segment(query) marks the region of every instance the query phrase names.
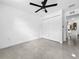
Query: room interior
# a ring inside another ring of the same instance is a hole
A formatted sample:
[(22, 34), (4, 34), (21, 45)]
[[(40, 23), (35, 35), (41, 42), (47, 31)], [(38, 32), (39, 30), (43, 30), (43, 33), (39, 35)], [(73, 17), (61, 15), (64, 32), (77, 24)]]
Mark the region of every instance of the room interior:
[[(77, 0), (37, 0), (39, 1), (35, 0), (0, 0), (0, 32), (0, 59), (60, 59), (58, 58), (63, 59), (79, 59), (79, 1)], [(46, 3), (44, 6), (44, 1), (46, 1)], [(56, 3), (58, 4), (53, 6), (53, 4), (56, 4)], [(51, 4), (51, 8), (50, 6)]]

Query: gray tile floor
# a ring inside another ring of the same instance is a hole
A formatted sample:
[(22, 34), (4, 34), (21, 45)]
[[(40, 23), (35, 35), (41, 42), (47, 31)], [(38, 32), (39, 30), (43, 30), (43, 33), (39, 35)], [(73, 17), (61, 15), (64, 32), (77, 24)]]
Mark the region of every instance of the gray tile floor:
[[(55, 42), (51, 40), (45, 39), (38, 39), (33, 41), (32, 41), (21, 44), (7, 48), (3, 49), (0, 50), (0, 59), (79, 59), (79, 45), (71, 46), (70, 46), (65, 43), (62, 45), (59, 43)], [(72, 57), (72, 53), (77, 55), (75, 56), (77, 57)]]

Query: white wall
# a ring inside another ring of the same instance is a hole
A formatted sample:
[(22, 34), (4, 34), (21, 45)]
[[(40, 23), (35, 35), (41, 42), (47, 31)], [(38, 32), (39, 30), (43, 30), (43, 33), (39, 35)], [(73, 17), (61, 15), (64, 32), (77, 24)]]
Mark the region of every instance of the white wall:
[(43, 21), (42, 25), (43, 23), (43, 33), (42, 37), (55, 41), (62, 43), (62, 10), (58, 10), (60, 11), (57, 11), (53, 13), (52, 14), (45, 17), (44, 17)]
[(7, 5), (1, 4), (0, 5), (0, 48), (2, 48), (14, 45), (16, 44), (25, 42), (39, 38), (39, 31), (40, 33), (39, 29), (40, 23), (40, 18), (39, 18), (32, 14), (28, 14), (27, 12), (24, 12), (20, 10)]

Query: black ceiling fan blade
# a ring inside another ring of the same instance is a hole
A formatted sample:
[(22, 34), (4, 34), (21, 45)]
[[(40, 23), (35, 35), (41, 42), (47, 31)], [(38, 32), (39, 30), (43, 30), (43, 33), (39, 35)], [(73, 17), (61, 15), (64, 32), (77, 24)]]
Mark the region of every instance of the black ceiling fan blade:
[(48, 12), (46, 8), (45, 11), (46, 14)]
[(30, 2), (30, 5), (33, 5), (39, 7), (43, 7), (40, 5), (38, 5)]
[(57, 2), (56, 4), (46, 5), (45, 8), (52, 7), (53, 6), (57, 6)]
[(41, 10), (43, 9), (41, 8), (36, 11), (34, 12), (36, 13)]

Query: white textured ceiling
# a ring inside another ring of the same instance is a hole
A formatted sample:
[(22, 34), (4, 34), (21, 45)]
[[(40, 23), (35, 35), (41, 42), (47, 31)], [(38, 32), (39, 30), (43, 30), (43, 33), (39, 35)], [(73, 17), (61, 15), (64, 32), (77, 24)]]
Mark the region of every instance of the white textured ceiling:
[[(62, 7), (65, 11), (74, 9), (79, 8), (79, 0), (62, 0), (63, 4), (62, 2)], [(72, 7), (68, 7), (71, 5), (74, 4), (74, 6)]]
[[(13, 7), (23, 11), (27, 13), (35, 14), (35, 13), (33, 12), (36, 11), (38, 9), (40, 8), (35, 6), (29, 5), (29, 2), (32, 2), (38, 4), (42, 4), (40, 3), (44, 0), (0, 0), (0, 3)], [(37, 13), (36, 14), (37, 15), (42, 16), (52, 13), (57, 10), (62, 9), (62, 8), (66, 10), (67, 8), (68, 10), (68, 6), (71, 4), (76, 4), (75, 7), (75, 8), (79, 7), (79, 1), (77, 0), (48, 0), (47, 4), (51, 4), (58, 3), (58, 6), (54, 7), (47, 8), (48, 12), (49, 13), (46, 13), (42, 10)]]

